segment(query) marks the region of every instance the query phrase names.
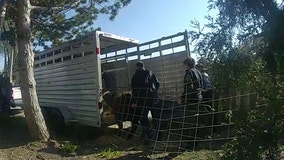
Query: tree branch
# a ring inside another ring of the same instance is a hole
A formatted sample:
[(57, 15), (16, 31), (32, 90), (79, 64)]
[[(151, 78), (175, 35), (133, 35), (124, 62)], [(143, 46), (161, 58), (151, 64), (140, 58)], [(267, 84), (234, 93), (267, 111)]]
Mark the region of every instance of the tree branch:
[(69, 8), (73, 8), (78, 6), (81, 2), (82, 1), (84, 0), (76, 0), (76, 1), (67, 6), (59, 7), (50, 7), (36, 6), (31, 6), (31, 9), (40, 10), (46, 10), (59, 11)]
[(31, 9), (38, 10), (47, 10), (58, 11), (64, 9), (64, 7), (49, 7), (35, 6), (31, 6)]
[(0, 5), (0, 33), (3, 26), (4, 22), (4, 21), (6, 14), (8, 3), (8, 1), (6, 0), (1, 0)]

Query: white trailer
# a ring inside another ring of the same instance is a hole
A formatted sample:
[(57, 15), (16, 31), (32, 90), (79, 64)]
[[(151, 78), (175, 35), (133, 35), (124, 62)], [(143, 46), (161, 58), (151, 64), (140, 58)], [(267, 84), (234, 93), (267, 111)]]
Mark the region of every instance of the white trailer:
[(176, 100), (182, 94), (183, 90), (183, 82), (184, 78), (185, 70), (182, 63), (184, 59), (188, 57), (190, 53), (189, 45), (188, 40), (188, 35), (187, 31), (179, 33), (158, 39), (137, 45), (137, 46), (115, 51), (109, 51), (101, 54), (101, 61), (102, 71), (107, 74), (108, 82), (109, 86), (104, 86), (110, 91), (119, 93), (130, 89), (131, 76), (133, 75), (136, 69), (135, 65), (138, 60), (142, 60), (144, 63), (146, 68), (154, 72), (158, 78), (160, 82), (159, 97), (163, 99), (172, 100)]
[(55, 108), (63, 115), (65, 122), (76, 122), (90, 126), (101, 127), (101, 117), (102, 109), (99, 104), (102, 100), (102, 79), (101, 75), (103, 71), (107, 77), (104, 87), (113, 92), (119, 93), (130, 89), (130, 80), (135, 71), (135, 63), (139, 60), (143, 60), (147, 68), (153, 71), (159, 79), (161, 84), (159, 93), (161, 99), (174, 99), (182, 93), (184, 70), (182, 62), (185, 58), (189, 56), (189, 48), (187, 31), (141, 44), (138, 45), (138, 41), (131, 39), (99, 31), (97, 31), (83, 38), (69, 42), (63, 45), (46, 50), (36, 55), (35, 60), (35, 77), (37, 84), (37, 92), (40, 104), (42, 108)]
[(99, 31), (96, 31), (79, 39), (71, 41), (62, 45), (51, 48), (37, 54), (36, 53), (34, 65), (35, 67), (34, 72), (37, 85), (37, 90), (40, 106), (45, 110), (56, 109), (63, 116), (66, 123), (72, 122), (76, 122), (87, 125), (97, 127), (101, 127), (101, 118), (102, 108), (100, 104), (102, 100), (102, 92), (101, 67), (100, 54), (105, 50), (116, 50), (137, 45), (138, 41), (128, 38)]

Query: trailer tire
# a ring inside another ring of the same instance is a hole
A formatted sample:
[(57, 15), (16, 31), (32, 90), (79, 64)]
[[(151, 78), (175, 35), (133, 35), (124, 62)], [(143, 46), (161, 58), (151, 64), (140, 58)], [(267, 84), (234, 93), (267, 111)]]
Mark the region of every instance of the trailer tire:
[(59, 109), (50, 107), (44, 107), (43, 109), (43, 113), (45, 121), (51, 137), (54, 138), (60, 136), (62, 136), (64, 133), (66, 125), (65, 124), (64, 118), (62, 114)]

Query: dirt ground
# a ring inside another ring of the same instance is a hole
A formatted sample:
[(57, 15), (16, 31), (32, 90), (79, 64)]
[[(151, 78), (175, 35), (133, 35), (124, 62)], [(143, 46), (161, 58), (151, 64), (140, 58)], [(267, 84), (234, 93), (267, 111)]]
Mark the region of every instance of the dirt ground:
[(116, 129), (104, 128), (96, 128), (81, 126), (70, 126), (65, 129), (67, 135), (54, 137), (55, 140), (45, 143), (34, 141), (29, 136), (24, 116), (23, 111), (19, 109), (14, 109), (11, 117), (0, 113), (0, 160), (15, 160), (19, 159), (24, 160), (88, 160), (99, 160), (103, 159), (120, 160), (129, 160), (164, 159), (170, 159), (183, 160), (195, 159), (199, 160), (206, 159), (215, 159), (220, 156), (220, 151), (211, 151), (203, 150), (196, 152), (187, 152), (172, 156), (166, 154), (158, 154), (154, 155), (150, 148), (152, 147), (148, 145), (143, 145), (143, 141), (139, 137), (135, 137), (130, 140), (127, 140), (114, 136), (117, 131)]

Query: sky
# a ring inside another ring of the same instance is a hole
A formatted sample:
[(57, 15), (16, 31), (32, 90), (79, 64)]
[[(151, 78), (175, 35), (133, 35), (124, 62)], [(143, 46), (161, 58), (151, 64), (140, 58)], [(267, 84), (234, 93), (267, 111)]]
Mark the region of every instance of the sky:
[(103, 31), (112, 33), (135, 39), (140, 42), (144, 42), (160, 38), (166, 36), (185, 31), (185, 29), (190, 30), (190, 20), (196, 19), (202, 23), (206, 22), (204, 16), (208, 15), (207, 0), (134, 0), (126, 7), (121, 9), (119, 13), (114, 21), (110, 21), (106, 15), (99, 16), (97, 21), (95, 24), (96, 27), (101, 27)]
[[(206, 23), (205, 16), (209, 14), (207, 7), (207, 0), (133, 0), (130, 4), (124, 8), (122, 8), (117, 16), (114, 21), (110, 21), (108, 15), (100, 15), (95, 23), (94, 28), (101, 27), (102, 31), (111, 33), (138, 40), (141, 43), (160, 38), (166, 36), (172, 35), (186, 30), (190, 30), (190, 21), (196, 19), (202, 24)], [(0, 71), (3, 67), (3, 59), (0, 55)], [(210, 14), (216, 14), (211, 12)]]

